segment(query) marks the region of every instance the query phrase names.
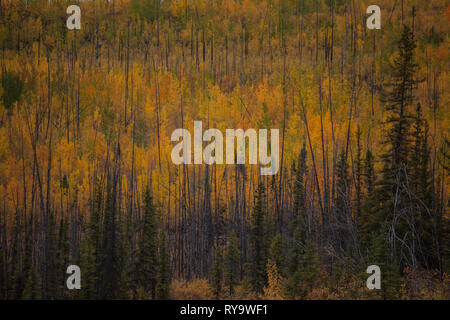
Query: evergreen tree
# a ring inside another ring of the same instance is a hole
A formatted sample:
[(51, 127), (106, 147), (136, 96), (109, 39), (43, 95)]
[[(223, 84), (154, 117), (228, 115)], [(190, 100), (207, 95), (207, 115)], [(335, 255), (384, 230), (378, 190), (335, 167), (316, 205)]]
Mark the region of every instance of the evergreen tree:
[(68, 237), (68, 223), (67, 218), (61, 218), (58, 239), (57, 253), (56, 262), (57, 283), (58, 297), (63, 298), (65, 295), (65, 288), (66, 288), (64, 279), (66, 275), (66, 269), (68, 265), (70, 254), (70, 243)]
[[(25, 223), (25, 237), (24, 264), (24, 271), (23, 273), (28, 281), (30, 270), (33, 266), (33, 260), (32, 262), (33, 254), (33, 239), (32, 241), (33, 233), (33, 222), (31, 216), (30, 219), (28, 223)], [(41, 288), (37, 289), (40, 290)], [(23, 292), (22, 295), (23, 297)]]
[(83, 239), (80, 246), (79, 255), (79, 265), (82, 272), (82, 289), (77, 293), (81, 299), (94, 299), (98, 298), (98, 293), (99, 293), (97, 285), (99, 282), (99, 277), (97, 272), (98, 268), (96, 262), (95, 249), (90, 239)]
[(356, 192), (356, 217), (358, 220), (361, 215), (362, 192), (362, 187), (363, 165), (362, 157), (361, 136), (361, 129), (359, 123), (357, 127), (356, 138), (357, 147), (356, 154), (355, 164)]
[(1, 83), (3, 90), (3, 104), (7, 110), (10, 115), (12, 112), (12, 108), (15, 102), (19, 100), (23, 91), (24, 83), (20, 76), (15, 74), (11, 71), (7, 71), (6, 68), (3, 68), (1, 78)]
[(100, 294), (99, 287), (101, 286), (100, 279), (102, 256), (102, 227), (101, 223), (103, 195), (102, 190), (102, 183), (101, 179), (98, 179), (95, 186), (92, 210), (89, 221), (87, 238), (82, 240), (79, 253), (80, 268), (83, 270), (83, 289), (80, 293), (83, 299), (95, 299)]
[(58, 251), (57, 244), (57, 233), (56, 222), (55, 217), (53, 212), (50, 212), (48, 219), (48, 232), (46, 235), (46, 253), (45, 268), (45, 272), (44, 276), (45, 280), (44, 294), (46, 299), (56, 299), (58, 296), (58, 281), (57, 258)]
[(104, 217), (102, 259), (100, 270), (101, 280), (101, 289), (100, 296), (104, 299), (114, 299), (120, 297), (120, 284), (122, 273), (120, 251), (120, 241), (119, 237), (120, 231), (118, 226), (116, 214), (117, 196), (117, 183), (114, 176), (113, 181), (108, 181), (106, 203)]
[(215, 260), (211, 270), (214, 293), (216, 299), (219, 299), (221, 294), (222, 289), (223, 277), (223, 251), (221, 246), (217, 246), (216, 251)]
[(367, 149), (364, 161), (363, 179), (365, 188), (366, 191), (362, 201), (362, 205), (361, 214), (357, 221), (359, 233), (360, 234), (361, 246), (363, 255), (366, 255), (366, 251), (369, 249), (371, 238), (371, 234), (374, 230), (378, 230), (382, 227), (377, 218), (378, 196), (375, 189), (376, 183), (376, 177), (374, 167), (374, 157), (370, 149)]
[(293, 211), (293, 215), (291, 224), (291, 228), (293, 232), (298, 228), (301, 228), (303, 223), (306, 207), (306, 202), (305, 181), (305, 176), (307, 172), (307, 168), (306, 159), (307, 153), (305, 144), (304, 143), (299, 155), (297, 166), (295, 164), (293, 169), (295, 178), (294, 182), (293, 191), (294, 196)]
[(306, 157), (307, 153), (305, 144), (303, 144), (298, 160), (297, 165), (294, 164), (294, 175), (295, 177), (293, 189), (294, 200), (293, 209), (293, 215), (291, 223), (292, 235), (292, 243), (289, 250), (288, 265), (288, 272), (289, 278), (287, 284), (287, 292), (290, 297), (293, 298), (300, 296), (299, 288), (299, 284), (301, 272), (301, 260), (304, 253), (304, 245), (308, 238), (306, 232), (305, 221), (306, 207), (305, 177), (307, 170)]
[(262, 293), (264, 287), (267, 281), (266, 268), (268, 252), (266, 242), (267, 237), (266, 222), (265, 191), (262, 181), (258, 186), (255, 197), (255, 202), (251, 218), (250, 242), (251, 250), (250, 281), (255, 292)]
[(95, 186), (95, 190), (93, 208), (90, 218), (89, 223), (88, 238), (93, 251), (95, 265), (93, 266), (94, 270), (98, 270), (101, 262), (102, 256), (102, 206), (103, 202), (102, 181), (101, 179), (98, 179)]
[(142, 228), (142, 232), (138, 255), (138, 268), (137, 266), (139, 280), (139, 284), (143, 287), (146, 292), (151, 294), (152, 299), (156, 299), (156, 291), (158, 263), (158, 258), (157, 254), (158, 249), (157, 230), (156, 212), (153, 203), (153, 199), (149, 187), (147, 186), (144, 192), (143, 224)]
[(315, 249), (311, 241), (307, 240), (306, 239), (305, 243), (300, 245), (302, 248), (301, 253), (297, 261), (296, 269), (287, 284), (287, 291), (288, 295), (292, 298), (299, 298), (303, 299), (307, 297), (307, 295), (314, 287), (318, 283), (319, 273), (319, 263), (317, 254)]
[(29, 300), (36, 300), (40, 299), (40, 283), (34, 266), (31, 266), (29, 269), (26, 282), (25, 285), (22, 295), (22, 299)]
[(388, 240), (387, 223), (377, 232), (372, 232), (371, 245), (369, 249), (369, 256), (366, 261), (366, 265), (376, 265), (380, 267), (381, 271), (381, 290), (373, 290), (371, 295), (377, 298), (381, 298), (387, 300), (398, 299), (402, 297), (401, 286), (402, 282), (400, 274), (399, 265), (396, 259), (391, 257), (391, 249)]
[(170, 298), (169, 294), (170, 290), (170, 281), (171, 283), (170, 274), (170, 260), (167, 242), (166, 232), (162, 231), (159, 237), (159, 266), (158, 289), (158, 298), (164, 300)]
[(16, 215), (11, 238), (12, 245), (11, 243), (10, 256), (7, 265), (9, 266), (7, 274), (7, 292), (8, 298), (13, 299), (20, 299), (22, 295), (23, 290), (25, 283), (25, 277), (22, 270), (21, 265), (21, 259), (22, 243), (21, 239), (22, 233), (22, 225), (20, 219), (20, 215)]
[[(416, 253), (410, 251), (407, 247), (414, 241), (411, 237), (411, 223), (410, 196), (408, 188), (408, 166), (410, 143), (410, 129), (412, 116), (410, 110), (414, 98), (413, 91), (418, 82), (414, 79), (417, 67), (414, 61), (414, 51), (416, 46), (413, 33), (408, 26), (404, 26), (398, 49), (398, 53), (395, 57), (391, 69), (391, 78), (390, 89), (384, 97), (387, 113), (386, 126), (387, 134), (385, 143), (388, 150), (382, 155), (383, 165), (379, 191), (379, 208), (377, 214), (378, 224), (391, 223), (391, 229), (401, 241), (397, 241), (393, 245), (395, 256), (399, 258), (399, 262), (403, 265), (410, 263), (415, 264)], [(380, 235), (380, 229), (375, 232)]]
[(402, 170), (408, 162), (409, 137), (409, 133), (411, 122), (411, 114), (410, 109), (414, 98), (413, 91), (419, 82), (414, 78), (417, 71), (417, 66), (414, 60), (414, 51), (416, 47), (415, 41), (413, 33), (408, 26), (404, 26), (403, 32), (399, 44), (399, 51), (393, 62), (391, 69), (391, 82), (387, 86), (391, 88), (384, 96), (384, 101), (387, 102), (386, 107), (388, 114), (386, 122), (388, 129), (387, 135), (388, 153), (383, 157), (391, 163), (389, 167), (392, 175), (396, 174), (398, 170)]
[(433, 228), (434, 217), (434, 213), (432, 206), (433, 195), (432, 197), (431, 176), (429, 169), (430, 150), (428, 144), (428, 122), (423, 118), (421, 104), (417, 104), (416, 112), (413, 123), (412, 136), (412, 145), (409, 175), (410, 179), (409, 185), (411, 190), (414, 201), (413, 206), (413, 218), (415, 235), (413, 239), (416, 247), (421, 249), (418, 255), (418, 261), (421, 267), (429, 269), (439, 268), (438, 248), (436, 248), (436, 239)]
[(334, 219), (335, 223), (334, 248), (343, 257), (347, 252), (351, 245), (351, 237), (352, 219), (350, 210), (349, 195), (350, 191), (349, 189), (350, 183), (348, 171), (348, 162), (347, 162), (344, 149), (342, 150), (339, 156), (337, 164), (336, 183), (335, 215)]
[(234, 274), (241, 254), (238, 248), (238, 239), (234, 231), (232, 231), (227, 245), (225, 249), (224, 264), (224, 284), (228, 290), (230, 297), (233, 295), (233, 289), (236, 282), (236, 278)]
[(285, 273), (283, 272), (284, 268), (284, 263), (283, 246), (282, 239), (279, 233), (273, 238), (273, 240), (270, 246), (269, 253), (269, 260), (270, 260), (275, 263), (276, 268), (278, 268), (278, 272), (281, 276)]
[(132, 252), (132, 242), (131, 231), (129, 223), (129, 215), (125, 214), (119, 214), (118, 217), (118, 247), (118, 265), (120, 272), (118, 282), (119, 282), (118, 289), (119, 287), (118, 296), (119, 299), (128, 299), (130, 296), (130, 292), (134, 283), (132, 277), (133, 272), (135, 268), (136, 261), (133, 261)]

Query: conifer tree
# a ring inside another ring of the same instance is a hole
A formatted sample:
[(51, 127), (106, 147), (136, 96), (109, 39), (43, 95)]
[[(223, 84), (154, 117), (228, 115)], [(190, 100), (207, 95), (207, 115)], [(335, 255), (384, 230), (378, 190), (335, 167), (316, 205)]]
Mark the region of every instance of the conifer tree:
[(32, 240), (33, 234), (33, 222), (31, 217), (29, 221), (29, 223), (25, 222), (25, 230), (26, 230), (25, 234), (24, 245), (25, 245), (24, 252), (24, 269), (23, 273), (26, 277), (26, 281), (27, 281), (30, 271), (30, 270), (33, 266), (33, 243), (32, 245), (33, 239)]
[(231, 298), (233, 292), (234, 286), (236, 283), (235, 271), (241, 254), (238, 248), (238, 239), (234, 231), (232, 231), (228, 242), (225, 249), (224, 264), (224, 284), (226, 287)]
[(99, 288), (101, 285), (101, 279), (100, 275), (101, 271), (102, 253), (102, 226), (101, 222), (103, 197), (102, 188), (102, 183), (101, 179), (98, 179), (95, 184), (92, 210), (89, 221), (87, 238), (83, 239), (81, 243), (79, 255), (80, 267), (83, 271), (83, 289), (80, 293), (83, 299), (95, 299), (100, 294)]
[[(408, 166), (410, 142), (411, 113), (410, 109), (414, 98), (413, 92), (418, 82), (415, 78), (417, 67), (414, 60), (414, 51), (416, 46), (413, 32), (408, 26), (404, 26), (398, 48), (398, 52), (394, 59), (391, 68), (391, 78), (390, 89), (384, 97), (386, 104), (387, 118), (385, 123), (387, 132), (385, 144), (388, 150), (382, 156), (383, 166), (379, 192), (379, 206), (377, 214), (378, 224), (391, 223), (391, 231), (395, 232), (397, 239), (402, 239), (393, 245), (395, 256), (399, 258), (400, 264), (413, 263), (416, 259), (416, 253), (406, 248), (412, 240), (410, 227), (411, 213), (405, 216), (404, 212), (408, 211), (409, 202), (408, 177)], [(378, 236), (381, 230), (376, 230)]]
[(96, 263), (95, 249), (90, 239), (82, 240), (79, 252), (79, 265), (82, 272), (82, 290), (78, 293), (81, 299), (88, 299), (88, 300), (97, 298), (99, 292), (97, 286), (99, 283), (98, 267)]
[(297, 164), (294, 164), (294, 175), (295, 177), (293, 191), (294, 198), (293, 211), (293, 215), (291, 224), (292, 234), (292, 244), (289, 250), (288, 265), (288, 273), (287, 292), (290, 297), (293, 298), (300, 296), (299, 288), (299, 284), (301, 273), (301, 260), (304, 253), (304, 245), (307, 239), (308, 239), (305, 226), (306, 204), (305, 181), (305, 177), (307, 170), (306, 157), (307, 153), (305, 143), (300, 152)]
[(34, 266), (31, 266), (29, 269), (26, 282), (25, 285), (22, 295), (22, 299), (29, 300), (36, 300), (40, 299), (40, 284), (39, 279)]
[(295, 178), (293, 187), (294, 199), (293, 210), (292, 225), (291, 227), (293, 231), (304, 223), (303, 219), (305, 214), (306, 206), (306, 202), (305, 198), (306, 196), (305, 187), (305, 183), (304, 179), (307, 172), (307, 168), (306, 159), (307, 153), (305, 143), (300, 152), (297, 165), (296, 166), (294, 162), (294, 167), (293, 169)]
[(89, 223), (88, 238), (93, 251), (95, 265), (94, 266), (94, 270), (98, 270), (99, 266), (101, 262), (102, 254), (102, 206), (103, 200), (102, 183), (102, 179), (97, 179), (94, 191), (95, 192), (94, 197), (93, 209), (90, 218)]
[(278, 273), (281, 275), (285, 274), (284, 273), (284, 263), (283, 244), (282, 239), (279, 233), (273, 239), (269, 249), (269, 260), (270, 260), (275, 263), (276, 268), (278, 268)]
[(170, 275), (170, 260), (167, 242), (167, 237), (165, 231), (161, 231), (159, 237), (159, 266), (158, 289), (158, 299), (166, 300), (170, 298), (170, 284), (171, 280)]
[(114, 299), (120, 297), (120, 281), (122, 276), (122, 272), (120, 254), (120, 241), (119, 237), (120, 231), (117, 221), (116, 213), (117, 197), (117, 183), (114, 176), (113, 181), (108, 181), (106, 203), (104, 216), (102, 258), (100, 270), (101, 280), (101, 297), (105, 299)]
[(217, 246), (216, 251), (215, 260), (211, 270), (212, 276), (212, 280), (215, 298), (219, 300), (221, 293), (222, 289), (223, 277), (223, 251), (221, 246)]
[(362, 158), (361, 135), (361, 129), (359, 123), (358, 125), (356, 135), (356, 139), (357, 147), (356, 151), (355, 168), (356, 188), (355, 192), (356, 200), (356, 217), (358, 220), (361, 215), (362, 190), (362, 183), (363, 167)]
[(352, 219), (350, 210), (349, 195), (350, 192), (349, 187), (350, 183), (348, 171), (348, 165), (344, 150), (342, 150), (339, 156), (337, 164), (336, 192), (335, 207), (335, 230), (336, 228), (334, 243), (335, 250), (340, 253), (342, 257), (346, 254), (348, 249), (350, 248), (351, 242), (350, 234), (352, 225)]
[(143, 287), (146, 292), (151, 294), (152, 299), (156, 299), (156, 287), (158, 275), (157, 276), (158, 264), (158, 255), (157, 225), (155, 208), (154, 208), (152, 195), (148, 185), (144, 192), (143, 222), (141, 239), (139, 247), (138, 258), (138, 266), (137, 268), (139, 276), (139, 284)]
[(250, 270), (251, 268), (250, 281), (255, 292), (261, 293), (267, 281), (266, 269), (268, 249), (266, 243), (267, 239), (266, 220), (267, 215), (265, 205), (265, 190), (262, 182), (259, 184), (256, 192), (254, 206), (251, 218), (251, 226), (250, 235), (251, 253)]
[(372, 294), (379, 298), (390, 300), (393, 299), (398, 299), (402, 297), (401, 286), (401, 279), (398, 261), (391, 258), (391, 251), (387, 234), (387, 224), (384, 224), (380, 230), (372, 233), (371, 244), (369, 250), (369, 255), (366, 261), (366, 265), (376, 265), (380, 267), (382, 276), (381, 277), (381, 290), (375, 290)]
[(8, 264), (7, 281), (8, 284), (7, 291), (8, 298), (15, 299), (20, 299), (25, 283), (25, 277), (22, 269), (20, 264), (21, 258), (21, 253), (22, 243), (21, 238), (22, 230), (22, 226), (19, 215), (16, 215), (11, 238), (11, 243), (10, 256), (8, 260)]
[(413, 207), (415, 236), (413, 239), (415, 246), (421, 248), (418, 258), (421, 267), (429, 269), (434, 269), (439, 267), (438, 256), (438, 248), (436, 248), (436, 236), (433, 231), (434, 213), (432, 206), (432, 197), (431, 176), (429, 166), (430, 150), (428, 144), (428, 122), (423, 117), (420, 102), (417, 106), (413, 122), (412, 135), (412, 145), (409, 175), (410, 181), (410, 187), (414, 201)]
[(363, 196), (361, 214), (357, 221), (363, 255), (366, 255), (366, 251), (369, 249), (371, 238), (371, 233), (376, 230), (380, 230), (381, 226), (377, 218), (377, 206), (378, 196), (375, 191), (376, 181), (376, 177), (374, 167), (374, 157), (370, 149), (367, 149), (364, 161), (363, 179), (365, 188), (365, 195)]
[(62, 217), (60, 222), (60, 226), (59, 230), (57, 251), (56, 264), (56, 268), (58, 297), (62, 298), (65, 297), (65, 281), (64, 281), (66, 274), (66, 269), (68, 265), (70, 254), (70, 243), (68, 237), (68, 223), (67, 218)]
[(307, 295), (314, 287), (318, 283), (319, 273), (319, 265), (318, 256), (313, 244), (310, 240), (306, 240), (304, 244), (301, 244), (302, 248), (302, 251), (297, 262), (296, 270), (295, 270), (287, 284), (287, 291), (288, 295), (292, 298), (299, 298), (303, 299), (307, 297)]
[(44, 294), (47, 299), (56, 299), (58, 292), (58, 285), (57, 256), (58, 252), (57, 243), (58, 245), (56, 233), (57, 234), (56, 222), (55, 217), (53, 212), (50, 212), (48, 220), (48, 234), (46, 234), (46, 251), (45, 272), (44, 276), (45, 280)]

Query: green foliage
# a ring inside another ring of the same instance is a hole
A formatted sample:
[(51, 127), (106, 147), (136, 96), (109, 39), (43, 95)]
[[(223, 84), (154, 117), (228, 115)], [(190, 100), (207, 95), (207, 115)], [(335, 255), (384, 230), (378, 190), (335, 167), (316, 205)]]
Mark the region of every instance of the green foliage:
[(2, 73), (1, 80), (3, 91), (3, 104), (10, 114), (12, 111), (13, 104), (19, 100), (21, 96), (23, 89), (24, 84), (20, 77), (12, 72), (4, 69)]
[(214, 263), (211, 270), (212, 276), (212, 283), (214, 290), (214, 294), (216, 299), (219, 299), (221, 294), (222, 289), (223, 277), (223, 251), (222, 249), (219, 245), (216, 249), (216, 254)]
[(308, 294), (320, 281), (319, 265), (319, 261), (317, 253), (312, 243), (308, 239), (303, 246), (301, 250), (301, 254), (296, 264), (296, 269), (292, 274), (287, 284), (286, 289), (288, 295), (292, 298), (298, 298), (302, 299), (306, 298)]
[(282, 275), (284, 274), (284, 267), (285, 263), (284, 262), (285, 260), (283, 252), (283, 243), (280, 234), (277, 234), (273, 239), (269, 249), (269, 260), (270, 260), (275, 263), (275, 265), (279, 274)]
[(57, 284), (58, 296), (65, 296), (65, 281), (64, 281), (66, 274), (65, 272), (69, 262), (71, 247), (69, 240), (68, 229), (68, 221), (66, 217), (62, 217), (60, 221), (57, 249), (56, 256), (56, 278)]
[(170, 274), (170, 259), (168, 250), (166, 233), (162, 230), (159, 237), (159, 261), (160, 269), (159, 267), (158, 288), (158, 299), (170, 299), (169, 293), (171, 281)]
[(88, 239), (82, 241), (79, 254), (79, 265), (82, 272), (82, 289), (79, 293), (81, 299), (94, 299), (98, 297), (98, 292), (99, 276), (97, 272), (98, 266), (96, 263), (96, 258), (95, 249), (91, 241)]
[(225, 248), (224, 261), (224, 284), (226, 287), (231, 298), (233, 294), (234, 285), (237, 283), (236, 279), (235, 272), (241, 253), (238, 247), (238, 238), (233, 230), (230, 235), (229, 240)]
[(103, 227), (102, 258), (100, 266), (101, 283), (100, 296), (105, 299), (114, 299), (120, 297), (120, 287), (122, 276), (122, 268), (120, 247), (120, 230), (116, 215), (117, 193), (117, 185), (114, 177), (107, 184), (107, 193)]
[(139, 284), (144, 287), (145, 291), (150, 292), (152, 299), (156, 299), (156, 290), (158, 263), (158, 258), (157, 254), (158, 248), (157, 229), (155, 208), (154, 208), (152, 195), (149, 187), (146, 187), (144, 194), (143, 222), (141, 239), (139, 247), (137, 271), (139, 276)]
[(379, 222), (377, 213), (378, 205), (378, 197), (375, 192), (376, 178), (374, 168), (374, 157), (370, 149), (367, 149), (364, 161), (364, 183), (366, 190), (366, 192), (362, 200), (362, 205), (361, 216), (357, 220), (360, 236), (361, 252), (365, 255), (370, 243), (370, 235), (372, 230), (378, 230), (381, 226)]
[(267, 227), (266, 223), (267, 215), (265, 204), (265, 190), (264, 186), (261, 182), (258, 186), (255, 197), (255, 201), (251, 219), (250, 243), (251, 247), (251, 268), (250, 281), (255, 292), (262, 293), (264, 287), (267, 281), (266, 266), (268, 254), (268, 249), (266, 241), (267, 233)]
[(24, 290), (22, 294), (22, 299), (29, 300), (37, 300), (41, 298), (40, 293), (40, 282), (34, 266), (32, 266), (29, 270)]
[(398, 263), (396, 259), (391, 257), (390, 253), (391, 251), (388, 241), (386, 226), (378, 232), (373, 232), (371, 238), (371, 244), (369, 252), (369, 256), (366, 261), (366, 265), (378, 265), (381, 270), (381, 291), (376, 290), (371, 295), (379, 298), (391, 300), (392, 299), (398, 299), (402, 297), (401, 285), (402, 281)]
[(140, 18), (145, 20), (151, 22), (155, 21), (158, 17), (160, 13), (160, 1), (158, 0), (132, 0), (132, 8), (133, 10)]

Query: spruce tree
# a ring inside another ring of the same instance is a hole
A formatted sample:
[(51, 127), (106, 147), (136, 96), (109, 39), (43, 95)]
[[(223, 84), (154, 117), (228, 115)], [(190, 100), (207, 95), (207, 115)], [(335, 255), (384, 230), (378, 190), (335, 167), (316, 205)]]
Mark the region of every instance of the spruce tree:
[(22, 295), (22, 299), (27, 300), (36, 300), (40, 299), (40, 284), (39, 279), (34, 266), (31, 266), (29, 269), (26, 282), (25, 285)]
[(369, 250), (369, 255), (366, 261), (366, 266), (373, 265), (379, 266), (381, 270), (381, 290), (375, 290), (369, 295), (377, 298), (381, 298), (386, 300), (399, 299), (402, 297), (401, 287), (402, 283), (399, 267), (398, 260), (391, 257), (391, 249), (388, 240), (388, 235), (387, 224), (385, 223), (378, 232), (373, 232), (371, 238), (371, 242)]
[(430, 151), (428, 144), (428, 122), (423, 117), (420, 102), (417, 106), (414, 118), (412, 132), (412, 145), (409, 175), (409, 184), (414, 200), (413, 208), (415, 237), (413, 239), (415, 246), (421, 249), (418, 255), (418, 261), (421, 267), (429, 269), (435, 269), (439, 268), (438, 253), (438, 248), (436, 248), (436, 239), (433, 228), (434, 218), (434, 212), (432, 206), (432, 199), (433, 201), (431, 182), (431, 174), (429, 169)]
[(303, 299), (307, 297), (308, 293), (313, 289), (318, 282), (319, 276), (319, 265), (318, 256), (313, 244), (310, 240), (306, 240), (304, 244), (301, 245), (302, 249), (301, 253), (297, 261), (296, 269), (287, 284), (287, 291), (288, 295), (292, 298), (299, 298)]
[(158, 248), (157, 231), (157, 225), (155, 208), (154, 208), (152, 195), (148, 185), (144, 192), (144, 197), (143, 220), (141, 239), (138, 254), (138, 265), (137, 267), (139, 280), (139, 284), (144, 288), (145, 292), (151, 294), (152, 299), (156, 299), (156, 291), (158, 263), (158, 259), (157, 252)]
[(283, 243), (280, 234), (278, 234), (273, 238), (269, 251), (269, 260), (270, 260), (275, 263), (278, 270), (277, 270), (280, 275), (283, 276), (284, 272), (284, 264)]
[(288, 273), (287, 292), (290, 297), (293, 298), (300, 296), (299, 288), (299, 284), (301, 273), (301, 260), (304, 253), (304, 245), (308, 238), (305, 225), (306, 209), (305, 176), (307, 172), (306, 158), (307, 154), (305, 144), (304, 143), (299, 155), (297, 164), (294, 163), (293, 172), (294, 170), (293, 196), (294, 196), (293, 213), (291, 224), (292, 236), (292, 243), (289, 250), (288, 263)]
[(122, 269), (120, 253), (120, 238), (119, 240), (120, 231), (117, 220), (116, 212), (117, 210), (117, 184), (115, 176), (112, 180), (107, 182), (107, 193), (103, 227), (102, 259), (100, 268), (101, 284), (101, 289), (100, 296), (104, 299), (117, 299), (120, 295), (120, 282), (122, 275)]
[(233, 290), (236, 283), (235, 271), (241, 254), (238, 248), (238, 239), (234, 231), (232, 231), (225, 249), (224, 260), (224, 284), (228, 291), (230, 298), (233, 294)]
[[(384, 95), (385, 107), (388, 115), (385, 122), (386, 130), (386, 151), (382, 156), (383, 165), (379, 191), (379, 197), (377, 215), (378, 225), (391, 224), (391, 232), (395, 232), (397, 239), (403, 239), (393, 244), (394, 254), (399, 260), (400, 264), (414, 263), (416, 259), (416, 253), (411, 251), (407, 248), (413, 240), (411, 236), (411, 213), (405, 214), (405, 212), (410, 211), (410, 193), (408, 189), (408, 164), (410, 147), (411, 107), (414, 97), (413, 92), (418, 82), (415, 78), (417, 67), (414, 60), (414, 51), (416, 46), (413, 32), (408, 27), (404, 26), (398, 48), (398, 52), (393, 61), (391, 68), (391, 81), (387, 86), (391, 89)], [(377, 230), (375, 234), (380, 235), (381, 230)]]
[(102, 188), (102, 180), (98, 179), (95, 184), (94, 195), (92, 210), (89, 221), (87, 238), (83, 239), (81, 243), (79, 254), (80, 267), (83, 272), (83, 289), (80, 294), (83, 299), (94, 299), (99, 296), (100, 292), (99, 289), (101, 286), (101, 269), (100, 269), (103, 257), (102, 254), (102, 226), (101, 222), (103, 197)]
[(165, 231), (161, 231), (159, 237), (159, 268), (158, 285), (157, 290), (158, 288), (158, 299), (165, 300), (170, 298), (170, 285), (171, 281), (170, 274), (170, 260), (166, 234)]
[(56, 273), (58, 296), (60, 298), (65, 298), (65, 281), (64, 281), (66, 274), (66, 269), (68, 265), (70, 256), (70, 243), (68, 237), (68, 223), (67, 218), (62, 217), (60, 222), (60, 226), (59, 230), (57, 250), (56, 263)]
[(7, 292), (8, 298), (13, 299), (19, 299), (21, 298), (26, 278), (25, 280), (26, 275), (23, 274), (23, 270), (20, 263), (22, 254), (22, 243), (21, 239), (22, 235), (22, 224), (20, 220), (20, 215), (16, 215), (11, 238), (11, 245), (10, 254), (7, 265), (8, 270), (7, 273)]
[(358, 123), (356, 134), (356, 139), (357, 147), (356, 151), (355, 168), (356, 190), (355, 189), (356, 203), (356, 216), (357, 220), (361, 215), (362, 195), (362, 186), (363, 166), (361, 140), (361, 135), (362, 135), (360, 126)]
[(251, 250), (250, 281), (252, 285), (253, 289), (256, 293), (262, 293), (264, 287), (267, 281), (266, 269), (268, 249), (266, 243), (267, 239), (266, 220), (267, 215), (265, 205), (265, 190), (262, 181), (258, 186), (255, 197), (254, 206), (251, 218), (250, 240)]
[(362, 199), (361, 214), (357, 220), (360, 239), (361, 251), (364, 256), (366, 255), (370, 245), (371, 239), (371, 233), (381, 228), (381, 224), (379, 223), (377, 215), (378, 197), (376, 190), (376, 178), (374, 166), (374, 157), (370, 149), (368, 149), (365, 156), (363, 170), (363, 178), (365, 190), (365, 193)]
[(89, 222), (88, 238), (91, 246), (93, 249), (94, 260), (95, 264), (94, 269), (98, 271), (101, 262), (102, 254), (102, 207), (103, 203), (102, 180), (98, 179), (95, 186), (95, 190), (93, 207)]
[(306, 202), (305, 181), (305, 176), (307, 172), (307, 168), (306, 159), (307, 153), (305, 144), (304, 143), (299, 155), (297, 165), (294, 162), (293, 174), (294, 172), (293, 197), (294, 195), (293, 211), (293, 215), (291, 225), (292, 232), (294, 232), (297, 227), (301, 228), (303, 223), (306, 207)]
[(58, 251), (57, 244), (57, 235), (56, 220), (53, 212), (50, 212), (48, 219), (48, 232), (46, 235), (46, 251), (45, 272), (44, 276), (46, 285), (44, 289), (44, 294), (46, 299), (56, 299), (58, 292), (58, 281), (57, 258)]
[(90, 239), (83, 239), (80, 246), (79, 255), (79, 265), (82, 272), (82, 289), (78, 294), (81, 299), (94, 299), (98, 298), (99, 291), (97, 286), (99, 283), (98, 267), (96, 263), (95, 249)]
[(223, 277), (223, 252), (222, 248), (219, 244), (216, 249), (215, 260), (211, 270), (211, 275), (214, 293), (216, 299), (219, 299), (221, 294), (222, 289)]
[(347, 162), (344, 149), (342, 150), (339, 156), (337, 164), (336, 183), (335, 213), (334, 219), (336, 232), (335, 233), (333, 244), (336, 251), (343, 257), (344, 257), (351, 245), (351, 238), (352, 219), (350, 209), (349, 197), (350, 189), (350, 182), (348, 170), (348, 162)]

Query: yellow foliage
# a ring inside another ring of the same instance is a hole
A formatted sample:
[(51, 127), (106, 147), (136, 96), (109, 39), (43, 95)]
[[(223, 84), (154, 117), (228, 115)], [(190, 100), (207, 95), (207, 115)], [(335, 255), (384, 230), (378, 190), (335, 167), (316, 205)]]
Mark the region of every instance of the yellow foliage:
[(171, 282), (170, 295), (171, 299), (178, 300), (209, 300), (214, 298), (214, 294), (213, 289), (209, 283), (206, 279), (196, 279), (188, 283), (186, 280), (174, 280)]
[(279, 300), (283, 299), (282, 288), (283, 288), (282, 283), (282, 278), (279, 273), (276, 263), (272, 261), (267, 262), (267, 267), (268, 285), (264, 289), (264, 293), (261, 297), (262, 299), (271, 300)]

